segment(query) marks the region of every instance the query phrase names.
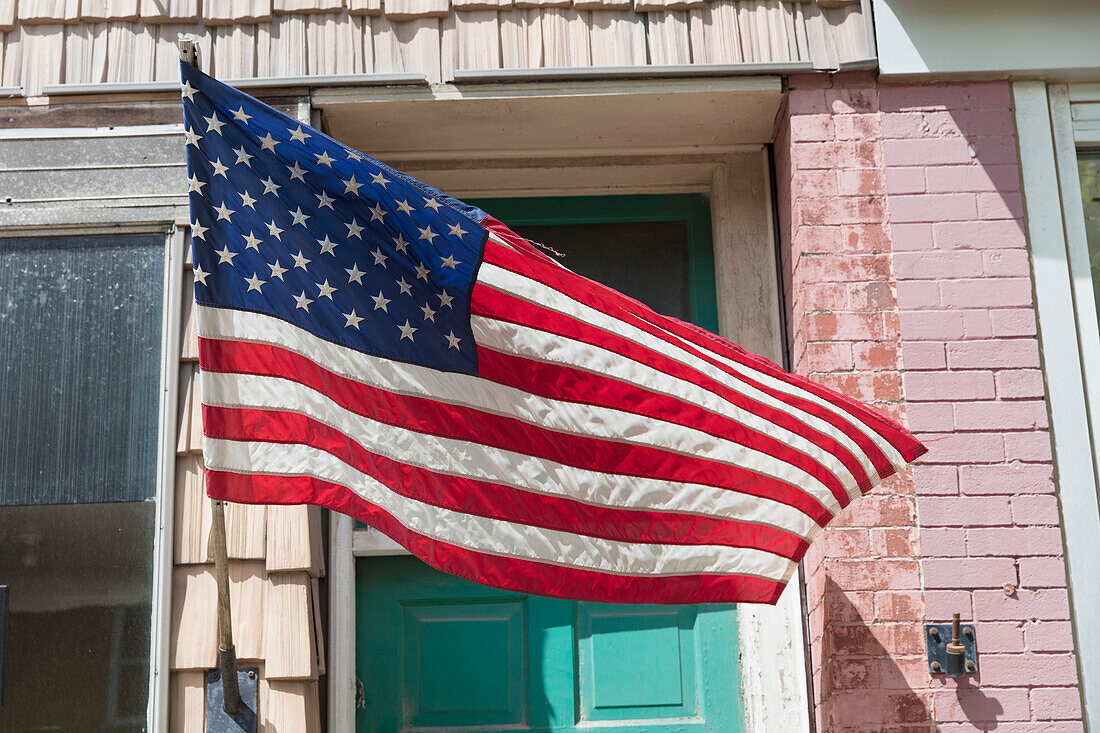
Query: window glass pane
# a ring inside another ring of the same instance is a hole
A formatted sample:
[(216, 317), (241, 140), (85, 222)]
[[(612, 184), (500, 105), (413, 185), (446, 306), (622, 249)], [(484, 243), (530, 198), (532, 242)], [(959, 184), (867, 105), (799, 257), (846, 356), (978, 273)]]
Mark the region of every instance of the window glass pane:
[(1100, 153), (1090, 153), (1079, 156), (1079, 168), (1086, 225), (1087, 238), (1094, 288), (1094, 296), (1100, 313)]
[(641, 301), (659, 313), (691, 321), (689, 283), (688, 238), (686, 221), (659, 221), (572, 225), (523, 225), (515, 227), (517, 232), (530, 240), (548, 245), (565, 256), (559, 262), (573, 271), (598, 281)]
[(41, 504), (112, 501), (139, 501), (154, 496), (160, 357), (161, 304), (163, 284), (163, 237), (67, 237), (0, 240), (0, 395), (0, 505)]
[(9, 620), (6, 638), (4, 706), (0, 706), (0, 731), (144, 731), (149, 700), (149, 657), (156, 478), (164, 243), (163, 236), (0, 239), (0, 395), (0, 569), (0, 584), (9, 585)]

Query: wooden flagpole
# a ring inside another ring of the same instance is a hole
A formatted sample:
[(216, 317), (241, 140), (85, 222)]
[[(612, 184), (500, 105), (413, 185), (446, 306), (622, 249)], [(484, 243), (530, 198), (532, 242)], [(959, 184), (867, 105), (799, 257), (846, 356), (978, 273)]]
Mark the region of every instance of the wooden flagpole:
[[(211, 498), (212, 506), (213, 551), (217, 589), (217, 600), (219, 664), (225, 712), (233, 717), (240, 712), (242, 703), (239, 688), (235, 650), (233, 642), (229, 588), (227, 546), (224, 509), (224, 502)], [(199, 47), (195, 42), (190, 40), (179, 40), (178, 45), (181, 60), (200, 69)]]

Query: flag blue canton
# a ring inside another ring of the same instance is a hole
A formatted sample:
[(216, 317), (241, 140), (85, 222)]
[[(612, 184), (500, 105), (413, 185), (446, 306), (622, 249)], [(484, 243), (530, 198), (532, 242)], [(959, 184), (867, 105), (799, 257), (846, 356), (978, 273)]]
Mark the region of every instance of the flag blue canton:
[(477, 373), (476, 349), (470, 323), (470, 296), (488, 233), (479, 223), (485, 214), (413, 179), (182, 63), (183, 95), (196, 301), (204, 305), (266, 313), (293, 324), (327, 340), (374, 355), (451, 371)]

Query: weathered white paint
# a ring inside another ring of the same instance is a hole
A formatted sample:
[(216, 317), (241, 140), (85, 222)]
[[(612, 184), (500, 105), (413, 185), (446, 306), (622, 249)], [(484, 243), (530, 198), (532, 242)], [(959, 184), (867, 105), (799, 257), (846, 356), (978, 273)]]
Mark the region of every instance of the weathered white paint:
[(1098, 505), (1095, 442), (1100, 415), (1100, 326), (1097, 322), (1067, 91), (1064, 86), (1053, 86), (1050, 95), (1043, 81), (1014, 82), (1013, 94), (1038, 313), (1038, 320), (1049, 404), (1058, 489), (1066, 547), (1085, 717), (1093, 730), (1100, 730), (1100, 626), (1095, 623), (1100, 602), (1100, 509)]
[(181, 288), (186, 239), (183, 230), (174, 228), (166, 238), (166, 253), (162, 308), (161, 379), (157, 459), (157, 502), (155, 515), (150, 666), (151, 682), (148, 715), (149, 730), (166, 730), (168, 722), (170, 668), (169, 663), (169, 646), (171, 630), (171, 596), (173, 565), (173, 541), (175, 504), (177, 399), (180, 343)]
[(1087, 75), (1095, 77), (1100, 61), (1100, 44), (1096, 41), (1100, 28), (1100, 4), (1093, 0), (1062, 0), (1044, 3), (1026, 0), (872, 0), (880, 68), (883, 76), (942, 74), (1038, 74), (1058, 78)]

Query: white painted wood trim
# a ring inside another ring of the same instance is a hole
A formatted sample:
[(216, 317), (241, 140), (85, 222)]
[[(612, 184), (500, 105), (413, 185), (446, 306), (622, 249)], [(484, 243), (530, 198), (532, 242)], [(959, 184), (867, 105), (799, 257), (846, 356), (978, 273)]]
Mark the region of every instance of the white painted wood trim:
[(1096, 610), (1100, 605), (1100, 507), (1097, 502), (1097, 477), (1094, 433), (1100, 390), (1100, 329), (1097, 322), (1081, 202), (1068, 90), (1063, 86), (1053, 86), (1049, 97), (1045, 82), (1027, 81), (1012, 84), (1030, 246), (1032, 255), (1039, 328), (1050, 414), (1059, 501), (1061, 508), (1085, 717), (1091, 730), (1100, 730), (1100, 627), (1095, 622)]
[(169, 646), (171, 630), (171, 590), (172, 584), (176, 445), (175, 432), (177, 424), (181, 297), (185, 236), (183, 229), (174, 228), (166, 237), (165, 270), (163, 292), (161, 379), (157, 460), (157, 494), (155, 515), (150, 664), (150, 697), (148, 711), (148, 730), (167, 730), (169, 707)]
[[(1092, 441), (1093, 468), (1098, 481), (1096, 443), (1100, 430), (1100, 322), (1097, 315), (1080, 183), (1075, 136), (1083, 137), (1073, 123), (1075, 117), (1067, 85), (1052, 85), (1048, 91), (1055, 158), (1058, 172), (1070, 273), (1072, 284)], [(1085, 716), (1091, 730), (1100, 730), (1100, 626), (1094, 622), (1096, 609), (1100, 608), (1100, 588), (1095, 580), (1100, 577), (1100, 509), (1097, 492), (1078, 485), (1075, 491), (1062, 491), (1063, 523), (1065, 531), (1071, 600), (1075, 617), (1082, 621), (1076, 625), (1078, 661)], [(1100, 126), (1089, 130), (1089, 139), (1080, 142), (1100, 142)]]

